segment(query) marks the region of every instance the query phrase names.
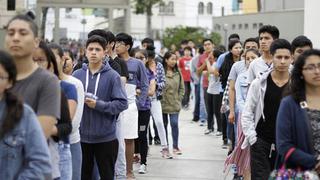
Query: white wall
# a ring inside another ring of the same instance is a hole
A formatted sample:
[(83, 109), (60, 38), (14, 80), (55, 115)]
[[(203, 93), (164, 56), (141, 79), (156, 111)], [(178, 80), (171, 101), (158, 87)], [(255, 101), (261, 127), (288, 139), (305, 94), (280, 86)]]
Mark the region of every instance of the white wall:
[(319, 13), (320, 1), (318, 0), (307, 0), (305, 1), (304, 20), (304, 34), (308, 37), (310, 38), (313, 43), (314, 47), (319, 49), (320, 47), (320, 32)]

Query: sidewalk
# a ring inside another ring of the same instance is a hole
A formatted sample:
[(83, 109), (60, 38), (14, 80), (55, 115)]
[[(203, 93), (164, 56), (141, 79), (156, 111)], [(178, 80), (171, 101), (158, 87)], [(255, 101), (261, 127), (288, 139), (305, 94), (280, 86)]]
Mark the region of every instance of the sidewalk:
[[(192, 110), (187, 111), (183, 110), (180, 112), (179, 125), (180, 130), (179, 145), (183, 153), (181, 156), (176, 156), (172, 159), (163, 159), (160, 153), (161, 147), (153, 145), (149, 147), (149, 153), (147, 165), (147, 174), (138, 174), (139, 163), (134, 165), (134, 170), (137, 180), (223, 180), (224, 178), (223, 170), (224, 166), (224, 161), (226, 158), (227, 150), (221, 147), (222, 143), (221, 136), (217, 137), (213, 135), (204, 135), (205, 126), (199, 126), (199, 123), (191, 123), (192, 115)], [(169, 144), (173, 143), (169, 134)], [(227, 179), (228, 180), (232, 179), (231, 178), (230, 174)]]

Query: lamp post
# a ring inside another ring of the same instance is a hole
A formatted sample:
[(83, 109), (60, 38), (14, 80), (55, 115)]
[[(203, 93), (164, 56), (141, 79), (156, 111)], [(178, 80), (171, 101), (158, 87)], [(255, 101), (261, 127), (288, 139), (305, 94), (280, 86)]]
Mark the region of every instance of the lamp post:
[(228, 25), (226, 22), (223, 26), (224, 34), (224, 40), (225, 42), (224, 43), (226, 47), (228, 43), (227, 35), (228, 37)]
[(85, 38), (85, 26), (87, 23), (86, 19), (84, 17), (81, 21), (81, 23), (83, 26), (83, 33), (82, 31), (83, 35), (82, 39), (84, 42)]

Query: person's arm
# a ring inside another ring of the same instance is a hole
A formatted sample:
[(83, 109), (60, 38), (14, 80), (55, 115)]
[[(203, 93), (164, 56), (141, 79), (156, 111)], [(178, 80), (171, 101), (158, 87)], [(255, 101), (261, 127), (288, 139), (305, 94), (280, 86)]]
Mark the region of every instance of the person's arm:
[(77, 106), (77, 100), (78, 100), (76, 87), (72, 84), (71, 86), (70, 84), (68, 91), (69, 91), (67, 96), (68, 100), (67, 99), (69, 110), (69, 114), (70, 112), (71, 121), (74, 117), (76, 112)]
[(115, 76), (115, 79), (109, 84), (112, 86), (111, 99), (110, 101), (97, 100), (86, 98), (85, 102), (89, 107), (97, 110), (101, 112), (110, 113), (108, 114), (116, 115), (125, 110), (128, 108), (128, 103), (125, 91), (124, 90), (122, 83), (120, 79), (120, 76)]
[(69, 99), (68, 102), (69, 110), (71, 119), (73, 119), (75, 115), (77, 107), (77, 101), (73, 100), (74, 99)]
[(256, 77), (254, 71), (254, 67), (255, 61), (251, 62), (253, 63), (250, 63), (248, 70), (248, 76), (247, 81), (250, 85), (251, 83)]
[(230, 123), (234, 123), (235, 121), (235, 81), (231, 79), (229, 81), (229, 105), (230, 111), (229, 116), (228, 118)]
[(276, 137), (277, 149), (279, 153), (283, 158), (289, 150), (291, 148), (295, 148), (295, 150), (290, 157), (289, 156), (288, 162), (298, 166), (301, 166), (305, 168), (310, 169), (314, 168), (317, 162), (317, 157), (311, 154), (309, 154), (303, 151), (296, 147), (293, 139), (292, 130), (294, 125), (293, 123), (297, 121), (293, 121), (295, 115), (292, 103), (296, 103), (292, 101), (291, 100), (290, 102), (288, 98), (286, 98), (281, 101), (279, 109), (277, 116), (276, 127)]
[(139, 97), (139, 101), (140, 103), (144, 103), (146, 100), (146, 99), (148, 96), (149, 82), (147, 74), (147, 70), (143, 63), (139, 61), (137, 76), (138, 80), (140, 83), (140, 87), (141, 93)]
[(241, 118), (241, 120), (243, 132), (245, 136), (249, 141), (249, 144), (252, 145), (256, 142), (257, 138), (256, 136), (257, 134), (255, 130), (255, 113), (256, 107), (258, 104), (259, 98), (257, 94), (258, 90), (259, 91), (258, 87), (259, 81), (253, 81), (252, 85), (249, 88), (246, 103), (245, 101), (245, 105)]
[(155, 78), (154, 80), (153, 78), (150, 82), (149, 86), (148, 95), (149, 96), (153, 96), (155, 92), (156, 86)]
[(206, 68), (206, 63), (204, 62), (201, 64), (199, 59), (199, 62), (196, 72), (199, 77), (201, 76), (203, 72)]
[(35, 114), (34, 113), (31, 108), (25, 105), (24, 107), (23, 120), (28, 121), (26, 131), (25, 137), (26, 141), (23, 146), (24, 157), (23, 166), (20, 170), (19, 174), (15, 178), (19, 180), (30, 179), (51, 179), (51, 173), (52, 169), (51, 168), (50, 156), (48, 146), (44, 135), (40, 125)]
[(179, 83), (179, 90), (178, 90), (180, 101), (183, 99), (185, 91), (184, 82), (182, 76), (183, 75), (179, 72), (180, 73), (179, 77), (180, 75), (179, 79), (180, 77), (179, 81), (180, 85)]

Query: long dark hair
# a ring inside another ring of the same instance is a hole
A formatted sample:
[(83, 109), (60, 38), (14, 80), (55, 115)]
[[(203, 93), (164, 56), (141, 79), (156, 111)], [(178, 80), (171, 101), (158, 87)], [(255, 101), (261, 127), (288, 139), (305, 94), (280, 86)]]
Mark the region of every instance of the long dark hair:
[(287, 95), (292, 95), (292, 96), (297, 103), (298, 103), (302, 102), (306, 100), (305, 83), (302, 72), (303, 70), (303, 66), (305, 65), (306, 61), (307, 58), (311, 56), (316, 56), (320, 57), (320, 50), (312, 49), (306, 51), (300, 55), (294, 65), (294, 67), (291, 73), (291, 77), (289, 85), (288, 93), (284, 94)]
[(59, 76), (59, 73), (56, 60), (54, 53), (52, 51), (47, 45), (44, 41), (40, 41), (39, 46), (39, 48), (43, 50), (47, 58), (48, 64), (49, 65), (45, 68), (50, 69), (52, 64), (53, 67), (53, 70), (55, 75)]
[[(5, 113), (3, 115), (4, 120), (2, 125), (0, 129), (0, 138), (2, 138), (9, 132), (14, 129), (21, 119), (23, 111), (23, 105), (16, 95), (15, 95), (8, 89), (7, 88), (4, 92), (4, 97), (6, 105)], [(12, 83), (13, 86), (16, 82), (17, 70), (12, 57), (7, 53), (1, 50), (0, 51), (0, 63), (8, 74), (8, 81)]]
[[(163, 65), (165, 72), (166, 73), (167, 73), (167, 69), (168, 67), (166, 61), (167, 60), (172, 56), (175, 55), (176, 57), (175, 53), (169, 51), (167, 52), (166, 52), (163, 58), (164, 60), (163, 61)], [(173, 69), (175, 71), (179, 71), (178, 68), (178, 67), (177, 63), (176, 63)]]

